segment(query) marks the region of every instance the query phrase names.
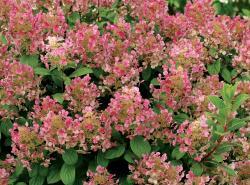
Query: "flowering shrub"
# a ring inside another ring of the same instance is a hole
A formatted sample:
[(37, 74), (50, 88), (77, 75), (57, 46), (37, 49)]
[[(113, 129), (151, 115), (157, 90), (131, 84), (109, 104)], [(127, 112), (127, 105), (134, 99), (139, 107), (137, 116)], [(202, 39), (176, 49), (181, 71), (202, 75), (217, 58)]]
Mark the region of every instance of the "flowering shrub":
[(0, 0), (0, 169), (0, 185), (43, 185), (47, 184), (84, 185), (134, 185), (138, 184), (171, 185), (183, 185), (230, 184), (241, 185), (250, 183), (250, 146), (249, 142), (250, 116), (250, 78), (249, 74), (250, 64), (250, 23), (247, 17), (220, 15), (224, 11), (218, 11), (219, 1), (203, 0), (188, 1), (184, 7), (185, 1), (165, 0), (42, 0)]

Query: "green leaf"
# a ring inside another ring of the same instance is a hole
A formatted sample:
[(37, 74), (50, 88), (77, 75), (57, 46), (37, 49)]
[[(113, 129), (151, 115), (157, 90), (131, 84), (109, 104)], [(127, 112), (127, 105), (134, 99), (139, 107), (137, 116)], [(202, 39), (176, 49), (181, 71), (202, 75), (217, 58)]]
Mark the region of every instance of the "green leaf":
[(130, 142), (130, 147), (133, 152), (139, 157), (140, 157), (144, 154), (150, 153), (151, 149), (151, 147), (148, 141), (147, 140), (143, 140), (145, 139), (141, 136), (137, 136), (132, 140)]
[(52, 79), (57, 86), (62, 87), (63, 87), (63, 85), (64, 79), (62, 78), (66, 75), (61, 71), (57, 70), (53, 70), (51, 73), (52, 77)]
[(219, 122), (224, 125), (227, 121), (227, 119), (229, 115), (231, 112), (231, 111), (230, 107), (225, 107), (220, 109), (219, 108), (219, 113), (217, 117), (216, 117)]
[(65, 185), (72, 184), (74, 183), (75, 179), (75, 166), (71, 165), (67, 165), (66, 163), (64, 164), (63, 165), (60, 171), (60, 177), (62, 181)]
[(49, 171), (49, 173), (47, 177), (47, 183), (49, 184), (53, 184), (59, 182), (61, 178), (60, 177), (60, 168), (59, 168), (55, 165), (51, 166), (51, 167)]
[(91, 68), (83, 67), (81, 68), (80, 68), (75, 71), (69, 76), (70, 78), (82, 76), (88, 74), (93, 73), (93, 70)]
[(125, 177), (123, 177), (118, 181), (120, 182), (119, 185), (134, 185), (133, 181), (129, 178), (129, 176)]
[(190, 120), (189, 119), (188, 115), (184, 113), (179, 113), (181, 114), (175, 115), (173, 117), (174, 121), (176, 121), (178, 123), (182, 123), (186, 120)]
[(103, 167), (107, 167), (109, 163), (109, 160), (105, 158), (105, 154), (103, 152), (99, 151), (97, 155), (97, 164), (103, 166)]
[(21, 175), (24, 169), (23, 165), (21, 164), (17, 164), (15, 170), (16, 171), (12, 174), (15, 175), (17, 177)]
[(175, 147), (171, 154), (172, 158), (176, 158), (174, 159), (179, 160), (186, 154), (182, 152), (179, 150), (179, 147)]
[(143, 80), (147, 81), (147, 79), (148, 81), (151, 76), (151, 73), (152, 71), (150, 67), (147, 67), (146, 69), (142, 71), (142, 76)]
[(210, 96), (208, 97), (210, 101), (210, 103), (211, 101), (213, 105), (214, 104), (216, 108), (220, 109), (225, 107), (225, 105), (223, 101), (223, 100), (216, 96)]
[(62, 104), (64, 100), (63, 95), (63, 93), (57, 93), (51, 96), (55, 99), (55, 100), (61, 104)]
[(209, 54), (214, 57), (218, 54), (216, 53), (218, 53), (216, 48), (210, 48), (209, 50)]
[(98, 165), (96, 161), (97, 160), (91, 160), (88, 165), (88, 170), (95, 172)]
[(122, 145), (118, 146), (114, 148), (110, 149), (109, 150), (105, 152), (105, 158), (107, 159), (111, 159), (118, 158), (123, 155), (125, 151), (125, 147)]
[(223, 161), (223, 157), (220, 155), (218, 155), (214, 154), (213, 157), (214, 160), (220, 163), (221, 162)]
[(80, 19), (80, 14), (77, 12), (73, 12), (72, 14), (68, 16), (68, 20), (73, 26), (76, 22), (76, 21)]
[(10, 135), (10, 131), (9, 131), (13, 126), (13, 125), (10, 119), (4, 119), (6, 120), (1, 120), (0, 124), (2, 125), (0, 125), (1, 133), (2, 133), (7, 137), (11, 136)]
[(224, 170), (231, 176), (235, 176), (236, 174), (236, 172), (231, 168), (227, 166), (223, 166)]
[(32, 177), (38, 176), (39, 169), (39, 165), (38, 164), (34, 164), (32, 165), (32, 169), (33, 170), (29, 171), (29, 176)]
[(218, 60), (212, 64), (208, 65), (208, 67), (207, 68), (210, 75), (214, 75), (219, 74), (221, 66), (221, 62)]
[(249, 99), (250, 96), (247, 94), (241, 94), (237, 96), (233, 104), (233, 111), (236, 111), (245, 101)]
[(36, 177), (32, 177), (29, 181), (29, 185), (43, 185), (45, 180), (45, 177), (39, 176), (34, 176)]
[(201, 165), (202, 164), (196, 163), (194, 163), (191, 168), (192, 172), (197, 176), (198, 176), (202, 175), (203, 171), (203, 169)]
[(94, 68), (93, 70), (93, 74), (98, 78), (101, 76), (103, 76), (105, 72), (102, 68)]
[(63, 78), (65, 86), (66, 85), (70, 85), (71, 83), (71, 79), (69, 77), (65, 76)]
[(0, 40), (5, 46), (7, 44), (7, 40), (5, 36), (1, 34), (0, 35)]
[(226, 68), (225, 67), (222, 71), (221, 75), (226, 82), (231, 83), (231, 75), (230, 71)]
[(242, 11), (243, 15), (247, 17), (250, 17), (250, 10), (245, 8), (243, 8)]
[(24, 182), (17, 182), (16, 185), (28, 185)]
[(136, 156), (129, 150), (127, 151), (126, 152), (124, 156), (124, 158), (127, 162), (131, 163), (134, 163), (134, 159)]
[(49, 169), (48, 168), (43, 166), (39, 166), (39, 168), (38, 175), (44, 177), (46, 177), (48, 175)]
[(228, 84), (224, 84), (224, 85), (221, 91), (221, 96), (222, 94), (223, 100), (227, 103), (231, 103), (232, 100), (236, 90), (237, 86), (237, 84), (233, 86)]
[(227, 143), (225, 143), (221, 144), (218, 148), (217, 147), (216, 154), (220, 154), (231, 151), (232, 147), (232, 145)]
[(160, 85), (160, 84), (157, 79), (158, 78), (153, 78), (150, 83), (151, 84), (156, 86)]
[(39, 64), (39, 56), (37, 55), (23, 55), (22, 57), (21, 55), (20, 62), (22, 63), (30, 66), (34, 68), (36, 68)]
[(24, 169), (23, 165), (19, 164), (17, 164), (15, 171), (9, 178), (9, 184), (12, 184), (18, 180), (18, 178), (22, 173)]
[(43, 76), (50, 75), (50, 71), (48, 69), (40, 67), (38, 67), (34, 69), (35, 74)]
[(235, 118), (229, 123), (229, 127), (228, 130), (230, 131), (234, 131), (243, 127), (247, 124), (245, 121), (237, 118)]
[(62, 155), (62, 157), (65, 163), (69, 165), (74, 165), (76, 164), (78, 160), (78, 156), (77, 152), (73, 149), (69, 149), (65, 151)]
[(25, 117), (20, 117), (15, 121), (19, 124), (17, 125), (21, 125), (23, 126), (29, 121), (24, 118)]

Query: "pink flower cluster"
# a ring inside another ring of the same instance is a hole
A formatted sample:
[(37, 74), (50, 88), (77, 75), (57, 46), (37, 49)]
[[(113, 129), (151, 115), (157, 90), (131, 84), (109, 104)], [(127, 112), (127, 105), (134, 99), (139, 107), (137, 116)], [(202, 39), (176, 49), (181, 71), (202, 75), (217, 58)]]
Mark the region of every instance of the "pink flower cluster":
[(207, 150), (210, 146), (209, 142), (211, 135), (211, 129), (208, 125), (206, 121), (207, 121), (205, 116), (201, 116), (199, 119), (194, 121), (190, 123), (187, 121), (183, 122), (180, 126), (177, 131), (178, 134), (175, 141), (173, 142), (174, 146), (175, 144), (180, 145), (180, 151), (183, 152), (188, 152), (195, 160), (200, 161), (207, 152)]
[(220, 90), (223, 86), (223, 83), (219, 80), (219, 76), (217, 75), (213, 75), (205, 78), (201, 78), (192, 89), (192, 103), (195, 107), (195, 110), (194, 115), (198, 117), (202, 114), (207, 111), (213, 112), (215, 109), (215, 108), (209, 101), (208, 96), (213, 95), (219, 95), (220, 91)]
[(6, 61), (1, 63), (2, 65), (2, 71), (0, 79), (0, 100), (1, 104), (0, 109), (0, 115), (3, 117), (7, 116), (11, 116), (12, 114), (16, 114), (14, 110), (10, 108), (17, 105), (20, 109), (24, 108), (23, 104), (27, 100), (33, 100), (37, 98), (41, 92), (40, 88), (39, 90), (40, 78), (36, 76), (35, 75), (33, 69), (29, 66), (21, 63), (17, 61), (11, 62)]
[(142, 98), (139, 91), (138, 87), (126, 87), (126, 86), (122, 88), (121, 92), (117, 92), (114, 96), (105, 112), (103, 112), (102, 117), (103, 121), (109, 123), (114, 126), (115, 129), (130, 138), (132, 138), (137, 135), (141, 135), (149, 139), (160, 138), (164, 138), (164, 135), (172, 120), (171, 114), (166, 110), (162, 110), (161, 114), (157, 115), (149, 106), (150, 102)]
[(44, 120), (49, 112), (55, 112), (53, 113), (58, 114), (61, 110), (62, 112), (63, 107), (53, 99), (52, 99), (48, 96), (44, 97), (46, 98), (41, 99), (37, 99), (35, 100), (34, 111), (30, 113), (29, 117), (35, 121), (37, 122), (42, 121)]
[(124, 0), (124, 3), (132, 8), (132, 15), (137, 16), (141, 19), (145, 19), (149, 21), (157, 22), (167, 15), (168, 7), (166, 1), (162, 0), (145, 0), (147, 1), (141, 0)]
[(204, 176), (206, 175), (200, 176), (196, 176), (192, 171), (188, 171), (190, 172), (186, 175), (187, 179), (187, 182), (186, 180), (185, 185), (206, 185), (209, 181), (210, 180), (209, 176)]
[(144, 20), (141, 20), (140, 22), (135, 25), (135, 32), (132, 36), (134, 43), (133, 43), (138, 55), (143, 58), (143, 66), (150, 66), (154, 68), (162, 64), (163, 59), (167, 58), (166, 57), (166, 53), (165, 51), (166, 47), (164, 42), (163, 39), (160, 34), (156, 34), (154, 30), (155, 25), (152, 21), (152, 23), (148, 23)]
[(250, 33), (250, 29), (249, 27), (246, 31), (246, 33), (244, 35), (242, 43), (237, 47), (238, 53), (239, 51), (239, 56), (236, 57), (233, 64), (236, 66), (239, 66), (239, 68), (243, 68), (247, 70), (250, 70), (250, 35), (249, 37)]
[(110, 103), (106, 111), (103, 115), (102, 118), (105, 122), (109, 122), (114, 125), (116, 130), (122, 133), (127, 135), (128, 137), (132, 137), (136, 135), (142, 135), (147, 137), (153, 132), (153, 128), (151, 127), (151, 123), (154, 119), (154, 113), (152, 109), (150, 109), (148, 100), (144, 100), (141, 96), (138, 88), (136, 87), (128, 88), (130, 87), (123, 87), (121, 91), (116, 93)]
[(90, 82), (91, 78), (88, 75), (83, 78), (82, 79), (78, 77), (71, 81), (71, 84), (66, 86), (65, 89), (65, 93), (64, 98), (70, 102), (69, 105), (69, 109), (74, 111), (75, 112), (89, 112), (98, 107), (98, 102), (97, 104), (96, 98), (100, 96), (100, 93), (96, 85), (95, 84)]
[(135, 165), (130, 165), (129, 167), (132, 173), (130, 177), (135, 183), (140, 185), (147, 184), (152, 184), (156, 185), (159, 184), (174, 185), (178, 185), (184, 175), (182, 171), (183, 170), (181, 166), (175, 166), (170, 163), (171, 162), (166, 162), (167, 158), (166, 154), (161, 155), (160, 153), (152, 153), (147, 155), (146, 156), (145, 154), (141, 160), (137, 161)]
[[(111, 134), (112, 130), (109, 124), (100, 121), (100, 115), (89, 112), (81, 116), (76, 115), (75, 119), (69, 116), (69, 112), (62, 109), (61, 111), (57, 110), (53, 112), (51, 107), (51, 111), (45, 110), (41, 110), (37, 114), (33, 114), (34, 118), (39, 118), (43, 121), (41, 126), (34, 121), (33, 126), (19, 126), (14, 123), (14, 127), (11, 131), (12, 143), (12, 153), (16, 155), (21, 162), (27, 167), (30, 167), (30, 162), (40, 162), (44, 164), (44, 165), (48, 165), (50, 158), (45, 158), (43, 151), (46, 150), (52, 153), (54, 152), (63, 153), (65, 148), (72, 148), (77, 147), (79, 153), (86, 153), (92, 151), (102, 150), (104, 151), (113, 146), (111, 142)], [(49, 111), (44, 116), (40, 113), (46, 113), (45, 111)], [(44, 104), (42, 108), (47, 108)], [(40, 107), (36, 109), (39, 110)]]
[(192, 87), (187, 71), (180, 66), (177, 69), (175, 66), (171, 66), (170, 68), (166, 65), (164, 65), (163, 68), (164, 69), (163, 76), (163, 78), (160, 74), (158, 79), (160, 86), (160, 88), (159, 89), (153, 88), (153, 96), (157, 99), (163, 101), (166, 105), (175, 110), (182, 108), (186, 109), (185, 108), (189, 105), (191, 104), (190, 99), (190, 94), (192, 90)]
[(8, 183), (8, 178), (10, 174), (9, 175), (9, 171), (8, 173), (5, 168), (0, 168), (0, 183), (3, 185), (7, 185)]
[(95, 5), (97, 7), (109, 7), (113, 4), (115, 0), (80, 0), (76, 1), (72, 0), (62, 0), (64, 7), (70, 9), (68, 8), (72, 7), (73, 11), (79, 11), (85, 13), (90, 9), (88, 8), (92, 5)]
[(187, 70), (190, 74), (190, 76), (191, 80), (195, 80), (198, 78), (202, 77), (205, 70), (205, 65), (207, 60), (207, 51), (198, 37), (194, 37), (190, 39), (188, 39), (184, 38), (177, 41), (177, 42), (173, 43), (169, 52), (170, 60), (169, 62), (173, 65), (177, 65), (182, 67)]
[(20, 161), (24, 167), (26, 167), (30, 169), (30, 162), (35, 162), (33, 163), (40, 162), (44, 162), (46, 161), (43, 152), (45, 148), (43, 144), (43, 138), (39, 136), (39, 125), (34, 123), (33, 127), (23, 126), (19, 126), (15, 123), (12, 129), (11, 128), (12, 148), (12, 153), (15, 154)]
[[(11, 152), (13, 156), (0, 163), (0, 184), (7, 185), (8, 177), (14, 172), (13, 168), (18, 162), (29, 169), (34, 162), (49, 167), (54, 154), (62, 154), (66, 149), (73, 148), (80, 154), (96, 154), (100, 151), (104, 152), (120, 144), (113, 136), (114, 132), (118, 132), (126, 149), (125, 154), (130, 153), (129, 142), (137, 136), (141, 136), (152, 145), (160, 143), (169, 146), (169, 150), (176, 147), (189, 159), (187, 163), (183, 160), (184, 167), (172, 165), (166, 155), (154, 152), (145, 155), (129, 166), (130, 180), (137, 184), (173, 185), (177, 184), (198, 185), (221, 182), (231, 184), (240, 182), (245, 176), (249, 163), (231, 162), (230, 166), (238, 172), (236, 177), (227, 176), (223, 167), (218, 167), (212, 172), (204, 167), (202, 176), (196, 176), (190, 169), (189, 161), (201, 162), (214, 145), (211, 141), (214, 129), (208, 123), (209, 116), (205, 112), (218, 113), (218, 109), (209, 101), (209, 95), (219, 96), (224, 83), (237, 84), (236, 94), (250, 94), (249, 72), (250, 66), (250, 34), (249, 21), (241, 18), (217, 15), (212, 5), (212, 0), (198, 0), (188, 1), (183, 13), (170, 14), (167, 1), (162, 0), (34, 0), (0, 0), (0, 124), (8, 118), (13, 125), (0, 125), (1, 135), (11, 140)], [(247, 118), (241, 129), (221, 137), (221, 143), (232, 141), (236, 144), (229, 153), (225, 152), (222, 156), (222, 164), (227, 163), (229, 159), (242, 160), (249, 157), (249, 122)], [(105, 168), (98, 166), (95, 172), (89, 171), (83, 185), (118, 185), (118, 179)], [(250, 99), (240, 106), (240, 111), (231, 113), (232, 118), (249, 117)], [(84, 76), (76, 72), (89, 68), (90, 74)], [(213, 72), (208, 69), (219, 61)], [(10, 126), (10, 139), (7, 133)], [(20, 124), (23, 119), (27, 123)], [(36, 60), (29, 60), (35, 56)], [(56, 84), (57, 80), (62, 84)]]
[(114, 175), (110, 174), (104, 167), (98, 166), (97, 165), (96, 172), (89, 171), (88, 170), (87, 175), (89, 179), (87, 181), (83, 182), (83, 185), (108, 185), (119, 185), (118, 180), (116, 180), (114, 179)]

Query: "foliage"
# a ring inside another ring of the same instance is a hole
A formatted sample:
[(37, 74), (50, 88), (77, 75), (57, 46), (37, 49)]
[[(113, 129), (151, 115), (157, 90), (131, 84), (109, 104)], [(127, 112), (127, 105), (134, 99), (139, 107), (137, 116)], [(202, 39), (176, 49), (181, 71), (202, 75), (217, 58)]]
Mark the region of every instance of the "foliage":
[(65, 0), (53, 1), (49, 0), (0, 0), (0, 181), (0, 185), (43, 185), (47, 184), (84, 185), (119, 185), (148, 184), (171, 185), (234, 184), (249, 184), (250, 148), (249, 142), (250, 108), (250, 54), (250, 30), (248, 2), (197, 0), (192, 1), (180, 0), (90, 0), (83, 1)]

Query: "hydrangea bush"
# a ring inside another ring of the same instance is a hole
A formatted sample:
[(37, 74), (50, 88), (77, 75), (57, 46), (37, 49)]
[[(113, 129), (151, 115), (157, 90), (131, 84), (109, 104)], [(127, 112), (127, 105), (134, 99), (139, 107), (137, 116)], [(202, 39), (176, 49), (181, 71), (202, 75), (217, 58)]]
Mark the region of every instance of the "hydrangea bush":
[(153, 0), (0, 0), (0, 140), (0, 185), (43, 185), (47, 184), (64, 185), (209, 185), (221, 184), (244, 185), (250, 184), (250, 146), (249, 142), (250, 116), (250, 22), (246, 17), (218, 15), (211, 0), (198, 0), (188, 1), (183, 9), (175, 1)]

